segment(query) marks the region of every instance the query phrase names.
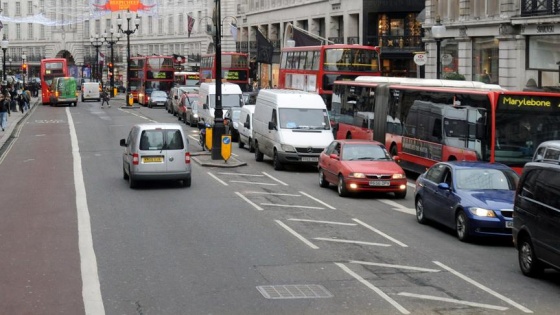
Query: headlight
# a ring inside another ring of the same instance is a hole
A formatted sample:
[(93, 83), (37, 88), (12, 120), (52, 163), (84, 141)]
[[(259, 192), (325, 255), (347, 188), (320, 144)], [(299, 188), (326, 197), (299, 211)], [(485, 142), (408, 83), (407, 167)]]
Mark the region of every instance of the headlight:
[(348, 176), (352, 178), (366, 178), (365, 174), (363, 173), (349, 173), (349, 175)]
[(295, 148), (293, 146), (284, 144), (282, 145), (281, 146), (282, 150), (286, 152), (296, 152)]
[(193, 114), (193, 116), (194, 118), (198, 118), (198, 114), (194, 113), (196, 114)]
[(489, 210), (481, 208), (474, 207), (469, 209), (469, 211), (474, 215), (482, 217), (496, 217), (495, 213), (491, 210)]
[(405, 174), (393, 174), (392, 179), (401, 179), (406, 178)]

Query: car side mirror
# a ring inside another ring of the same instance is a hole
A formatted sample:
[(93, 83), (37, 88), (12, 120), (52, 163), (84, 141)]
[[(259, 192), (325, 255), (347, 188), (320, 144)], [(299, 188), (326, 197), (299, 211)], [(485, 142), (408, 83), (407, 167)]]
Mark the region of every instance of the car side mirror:
[(125, 147), (127, 146), (126, 141), (125, 139), (120, 139), (120, 145), (121, 147)]
[(244, 125), (245, 128), (249, 129), (250, 127), (250, 123), (249, 122), (245, 122)]
[(392, 157), (393, 161), (397, 162), (395, 163), (399, 163), (401, 162), (401, 158), (397, 155), (396, 155)]
[(271, 121), (269, 121), (268, 125), (268, 129), (271, 130), (277, 130), (277, 127), (275, 123)]
[(174, 98), (176, 100), (178, 100), (179, 99), (177, 95), (175, 95)]
[(439, 183), (437, 187), (438, 187), (438, 189), (446, 190), (450, 190), (450, 187), (448, 183), (442, 182), (443, 183)]
[(209, 109), (209, 108), (207, 104), (203, 104), (203, 109)]
[(333, 153), (329, 155), (330, 158), (336, 160), (340, 160), (339, 156), (336, 154)]

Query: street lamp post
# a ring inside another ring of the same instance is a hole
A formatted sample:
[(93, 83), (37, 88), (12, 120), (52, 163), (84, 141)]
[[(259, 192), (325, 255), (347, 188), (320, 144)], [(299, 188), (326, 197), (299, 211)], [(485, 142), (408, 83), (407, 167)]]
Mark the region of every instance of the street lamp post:
[(138, 29), (140, 21), (137, 14), (134, 20), (134, 25), (135, 25), (133, 29), (131, 29), (130, 21), (132, 20), (132, 14), (128, 10), (125, 17), (127, 21), (127, 27), (125, 31), (122, 26), (123, 21), (119, 13), (117, 19), (118, 31), (126, 35), (127, 37), (127, 54), (126, 81), (127, 79), (126, 88), (126, 96), (127, 104), (132, 105), (129, 104), (130, 94), (131, 89), (130, 88), (130, 50), (131, 52), (130, 45), (130, 36)]
[(1, 48), (3, 52), (3, 62), (2, 66), (3, 78), (4, 83), (7, 83), (6, 63), (6, 52), (8, 48), (9, 44), (9, 42), (4, 35), (3, 39), (0, 44)]
[(99, 35), (95, 33), (94, 37), (90, 37), (90, 41), (93, 47), (95, 47), (96, 51), (95, 59), (96, 61), (95, 66), (91, 69), (95, 71), (93, 75), (97, 83), (98, 81), (99, 83), (99, 49), (102, 45), (102, 41), (99, 39)]
[(104, 35), (104, 39), (110, 48), (110, 63), (108, 69), (110, 77), (110, 84), (111, 96), (113, 97), (115, 96), (114, 89), (114, 75), (115, 77), (114, 68), (114, 45), (120, 40), (121, 34), (122, 33), (117, 32), (117, 33), (114, 37), (114, 33), (113, 29), (111, 29), (109, 34), (108, 35), (105, 31)]
[(441, 24), (440, 16), (436, 16), (436, 24), (432, 26), (431, 31), (432, 35), (436, 42), (436, 77), (437, 79), (441, 79), (441, 71), (442, 73), (441, 64), (441, 44), (442, 38), (443, 38), (446, 31), (446, 27), (445, 26)]
[(214, 123), (212, 133), (212, 160), (217, 160), (222, 159), (221, 148), (221, 138), (225, 133), (226, 130), (223, 119), (222, 96), (222, 79), (221, 56), (221, 9), (220, 0), (215, 0), (215, 12), (214, 23), (216, 28), (215, 41), (215, 74), (216, 94), (214, 118)]
[(27, 69), (26, 59), (26, 55), (24, 54), (22, 54), (22, 79), (23, 89), (25, 89), (25, 80)]

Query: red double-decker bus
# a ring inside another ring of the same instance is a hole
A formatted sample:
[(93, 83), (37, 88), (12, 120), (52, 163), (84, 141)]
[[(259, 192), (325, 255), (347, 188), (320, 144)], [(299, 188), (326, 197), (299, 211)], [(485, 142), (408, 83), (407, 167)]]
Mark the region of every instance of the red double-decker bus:
[(531, 160), (538, 145), (544, 141), (557, 139), (560, 134), (560, 93), (508, 91), (496, 85), (481, 82), (382, 77), (359, 77), (352, 81), (335, 81), (331, 118), (336, 121), (337, 138), (361, 138), (377, 140), (385, 144), (392, 155), (398, 155), (401, 160), (401, 166), (407, 170), (420, 173), (438, 161), (467, 160), (497, 162), (507, 165), (520, 173), (524, 165)]
[(200, 83), (200, 76), (199, 72), (187, 71), (176, 71), (174, 74), (174, 82), (176, 85), (183, 86), (198, 86)]
[[(246, 53), (230, 52), (222, 52), (221, 59), (222, 80), (233, 83), (238, 84), (243, 92), (249, 91), (249, 67), (248, 54)], [(199, 70), (201, 83), (209, 80), (216, 79), (216, 69), (215, 54), (203, 55), (201, 58), (201, 65)]]
[(174, 84), (174, 75), (175, 71), (174, 66), (174, 56), (162, 56), (152, 55), (144, 57), (144, 67), (143, 78), (138, 90), (138, 103), (142, 105), (147, 105), (151, 92), (155, 90), (165, 91), (168, 95)]
[(50, 95), (49, 88), (53, 79), (56, 77), (65, 77), (69, 75), (67, 61), (65, 58), (47, 58), (41, 60), (40, 65), (40, 70), (41, 90), (42, 104), (46, 105), (50, 104)]
[(132, 95), (134, 102), (138, 102), (138, 93), (143, 82), (145, 77), (145, 57), (142, 56), (130, 57), (130, 64), (128, 76), (127, 81), (128, 79), (127, 85), (128, 83), (129, 90)]
[(380, 51), (379, 47), (359, 45), (331, 44), (333, 45), (284, 47), (281, 52), (281, 60), (279, 74), (279, 88), (293, 89), (317, 93), (322, 96), (328, 108), (330, 109), (333, 85), (336, 80), (352, 80), (359, 76), (381, 76), (380, 59)]

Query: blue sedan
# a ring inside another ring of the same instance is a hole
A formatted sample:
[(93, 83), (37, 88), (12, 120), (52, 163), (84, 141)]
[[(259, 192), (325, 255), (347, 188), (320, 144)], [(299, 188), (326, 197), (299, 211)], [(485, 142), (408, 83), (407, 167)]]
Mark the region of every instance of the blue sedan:
[(502, 236), (511, 237), (514, 193), (520, 177), (512, 169), (502, 164), (494, 163), (455, 161), (437, 163), (417, 178), (415, 192), (415, 204), (417, 221), (423, 225), (429, 220), (437, 222), (456, 230), (457, 238), (462, 241), (467, 241), (476, 236)]

